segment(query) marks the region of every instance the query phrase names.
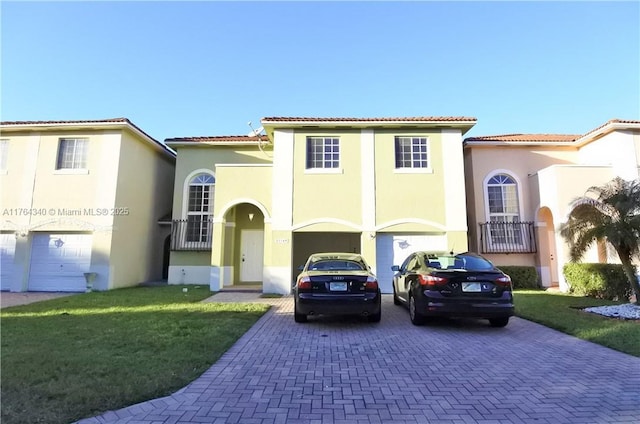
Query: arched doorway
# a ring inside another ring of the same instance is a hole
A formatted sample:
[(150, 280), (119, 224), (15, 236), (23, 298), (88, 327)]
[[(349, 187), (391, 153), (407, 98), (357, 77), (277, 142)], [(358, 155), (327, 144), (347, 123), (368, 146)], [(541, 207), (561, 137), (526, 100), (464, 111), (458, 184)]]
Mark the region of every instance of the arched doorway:
[(261, 286), (263, 282), (264, 258), (264, 214), (256, 205), (249, 203), (240, 203), (228, 209), (225, 215), (224, 246), (224, 267), (228, 277), (224, 280), (229, 282), (234, 286)]
[(538, 268), (543, 287), (559, 287), (557, 254), (556, 249), (556, 236), (553, 215), (551, 211), (548, 207), (543, 207), (539, 209), (537, 218), (538, 224), (537, 228), (539, 244), (539, 248), (536, 260), (536, 264)]

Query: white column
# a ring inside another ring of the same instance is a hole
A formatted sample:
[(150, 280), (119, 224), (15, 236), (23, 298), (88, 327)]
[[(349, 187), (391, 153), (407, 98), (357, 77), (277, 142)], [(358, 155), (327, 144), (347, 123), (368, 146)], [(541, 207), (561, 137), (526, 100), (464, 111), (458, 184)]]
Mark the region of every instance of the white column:
[(443, 157), (441, 163), (444, 163), (443, 172), (443, 176), (445, 189), (445, 203), (446, 225), (448, 231), (467, 231), (466, 198), (464, 175), (464, 166), (463, 151), (461, 131), (454, 129), (443, 129), (441, 135)]

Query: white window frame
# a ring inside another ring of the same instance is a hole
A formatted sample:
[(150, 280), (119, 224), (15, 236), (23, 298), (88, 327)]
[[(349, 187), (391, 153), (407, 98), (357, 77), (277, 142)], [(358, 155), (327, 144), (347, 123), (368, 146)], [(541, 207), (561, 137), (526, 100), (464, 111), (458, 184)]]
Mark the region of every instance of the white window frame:
[[(529, 240), (520, 230), (520, 234), (512, 233), (505, 233), (501, 240), (495, 240), (492, 234), (491, 222), (522, 222), (522, 185), (520, 180), (511, 170), (499, 169), (490, 172), (484, 180), (483, 185), (483, 192), (485, 204), (485, 214), (488, 225), (487, 238), (487, 247), (491, 250), (505, 250), (510, 246), (517, 246), (521, 248), (528, 248)], [(491, 208), (489, 196), (489, 186), (504, 186), (508, 184), (493, 184), (489, 182), (499, 175), (503, 175), (514, 181), (515, 191), (515, 196), (517, 204), (517, 212), (491, 212)], [(492, 218), (502, 218), (500, 220)]]
[[(67, 172), (77, 172), (81, 173), (87, 170), (87, 166), (89, 145), (89, 138), (64, 137), (59, 139), (55, 170), (62, 173)], [(72, 163), (67, 163), (67, 158), (63, 157), (63, 155), (68, 155), (66, 149), (68, 145), (67, 142), (73, 142), (70, 161)], [(82, 148), (78, 147), (82, 144)]]
[[(305, 173), (342, 173), (340, 149), (340, 138), (336, 136), (307, 136), (305, 142)], [(310, 143), (322, 141), (322, 149), (321, 153), (313, 152)], [(310, 153), (322, 155), (319, 162), (313, 158), (309, 158)], [(329, 146), (336, 147), (331, 151), (326, 151)], [(337, 159), (332, 156), (337, 155)], [(336, 166), (326, 166), (330, 164)], [(331, 155), (332, 157), (327, 157), (327, 155)]]
[(7, 139), (0, 139), (0, 175), (6, 175), (8, 170), (7, 165), (8, 167), (8, 160), (9, 140)]
[[(394, 173), (432, 173), (430, 143), (429, 137), (424, 135), (398, 135), (394, 137)], [(399, 149), (401, 142), (410, 142), (409, 148), (411, 150), (407, 152), (401, 152)], [(406, 154), (410, 155), (409, 161), (398, 157), (402, 154)], [(424, 159), (415, 156), (424, 154), (426, 156)], [(421, 166), (421, 162), (426, 162), (426, 166)], [(424, 151), (420, 151), (420, 147), (424, 147)]]
[[(215, 176), (209, 172), (199, 172), (193, 175), (190, 175), (187, 181), (184, 194), (185, 198), (185, 206), (183, 214), (187, 222), (185, 226), (184, 243), (185, 246), (202, 244), (211, 242), (212, 232), (212, 228), (207, 228), (206, 233), (206, 237), (202, 237), (203, 225), (206, 221), (208, 227), (213, 225), (214, 198), (215, 190)], [(200, 204), (198, 210), (191, 210), (191, 195), (193, 187), (199, 187), (202, 189), (201, 193)], [(189, 240), (190, 235), (190, 220), (198, 216), (200, 225), (198, 240)], [(205, 205), (205, 193), (207, 193), (206, 199), (209, 201)]]

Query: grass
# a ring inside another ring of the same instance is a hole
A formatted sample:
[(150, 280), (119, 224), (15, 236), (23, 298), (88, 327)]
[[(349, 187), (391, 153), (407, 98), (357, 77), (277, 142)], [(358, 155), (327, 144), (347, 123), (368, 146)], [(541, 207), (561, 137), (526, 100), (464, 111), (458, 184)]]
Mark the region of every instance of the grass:
[(208, 287), (195, 288), (191, 285), (186, 293), (181, 286), (163, 287), (144, 287), (90, 293), (4, 309), (0, 313), (2, 335), (1, 342), (1, 420), (2, 424), (25, 423), (66, 423), (173, 393), (195, 379), (207, 369), (267, 311), (269, 305), (221, 303), (197, 303), (211, 295)]
[(592, 342), (635, 356), (640, 358), (640, 322), (605, 317), (579, 310), (587, 307), (620, 304), (615, 302), (585, 297), (535, 291), (516, 290), (514, 295), (516, 308), (516, 315), (579, 338)]

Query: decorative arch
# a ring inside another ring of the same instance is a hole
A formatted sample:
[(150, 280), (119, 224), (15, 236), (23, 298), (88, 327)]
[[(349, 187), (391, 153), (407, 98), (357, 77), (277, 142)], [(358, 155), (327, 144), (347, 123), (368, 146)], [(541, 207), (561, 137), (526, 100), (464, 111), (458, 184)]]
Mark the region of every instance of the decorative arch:
[(440, 223), (435, 222), (417, 218), (405, 218), (403, 219), (398, 219), (386, 222), (375, 227), (375, 231), (380, 231), (387, 228), (402, 224), (410, 223), (411, 224), (421, 224), (427, 226), (432, 227), (445, 232), (449, 230), (446, 226)]
[(245, 203), (253, 205), (257, 207), (262, 213), (264, 217), (264, 223), (271, 223), (271, 218), (266, 207), (262, 203), (250, 198), (237, 198), (227, 203), (220, 209), (220, 213), (218, 217), (214, 217), (214, 223), (220, 223), (225, 222), (225, 217), (228, 211), (232, 208), (240, 204)]
[[(187, 175), (183, 182), (182, 211), (182, 219), (186, 219), (189, 211), (189, 202), (190, 188), (193, 182), (200, 182), (203, 186), (206, 181), (206, 176), (213, 178), (213, 182), (210, 184), (212, 187), (210, 193), (210, 215), (213, 215), (213, 205), (215, 185), (215, 174), (211, 169), (202, 168), (193, 171)], [(196, 181), (200, 178), (203, 181)]]

